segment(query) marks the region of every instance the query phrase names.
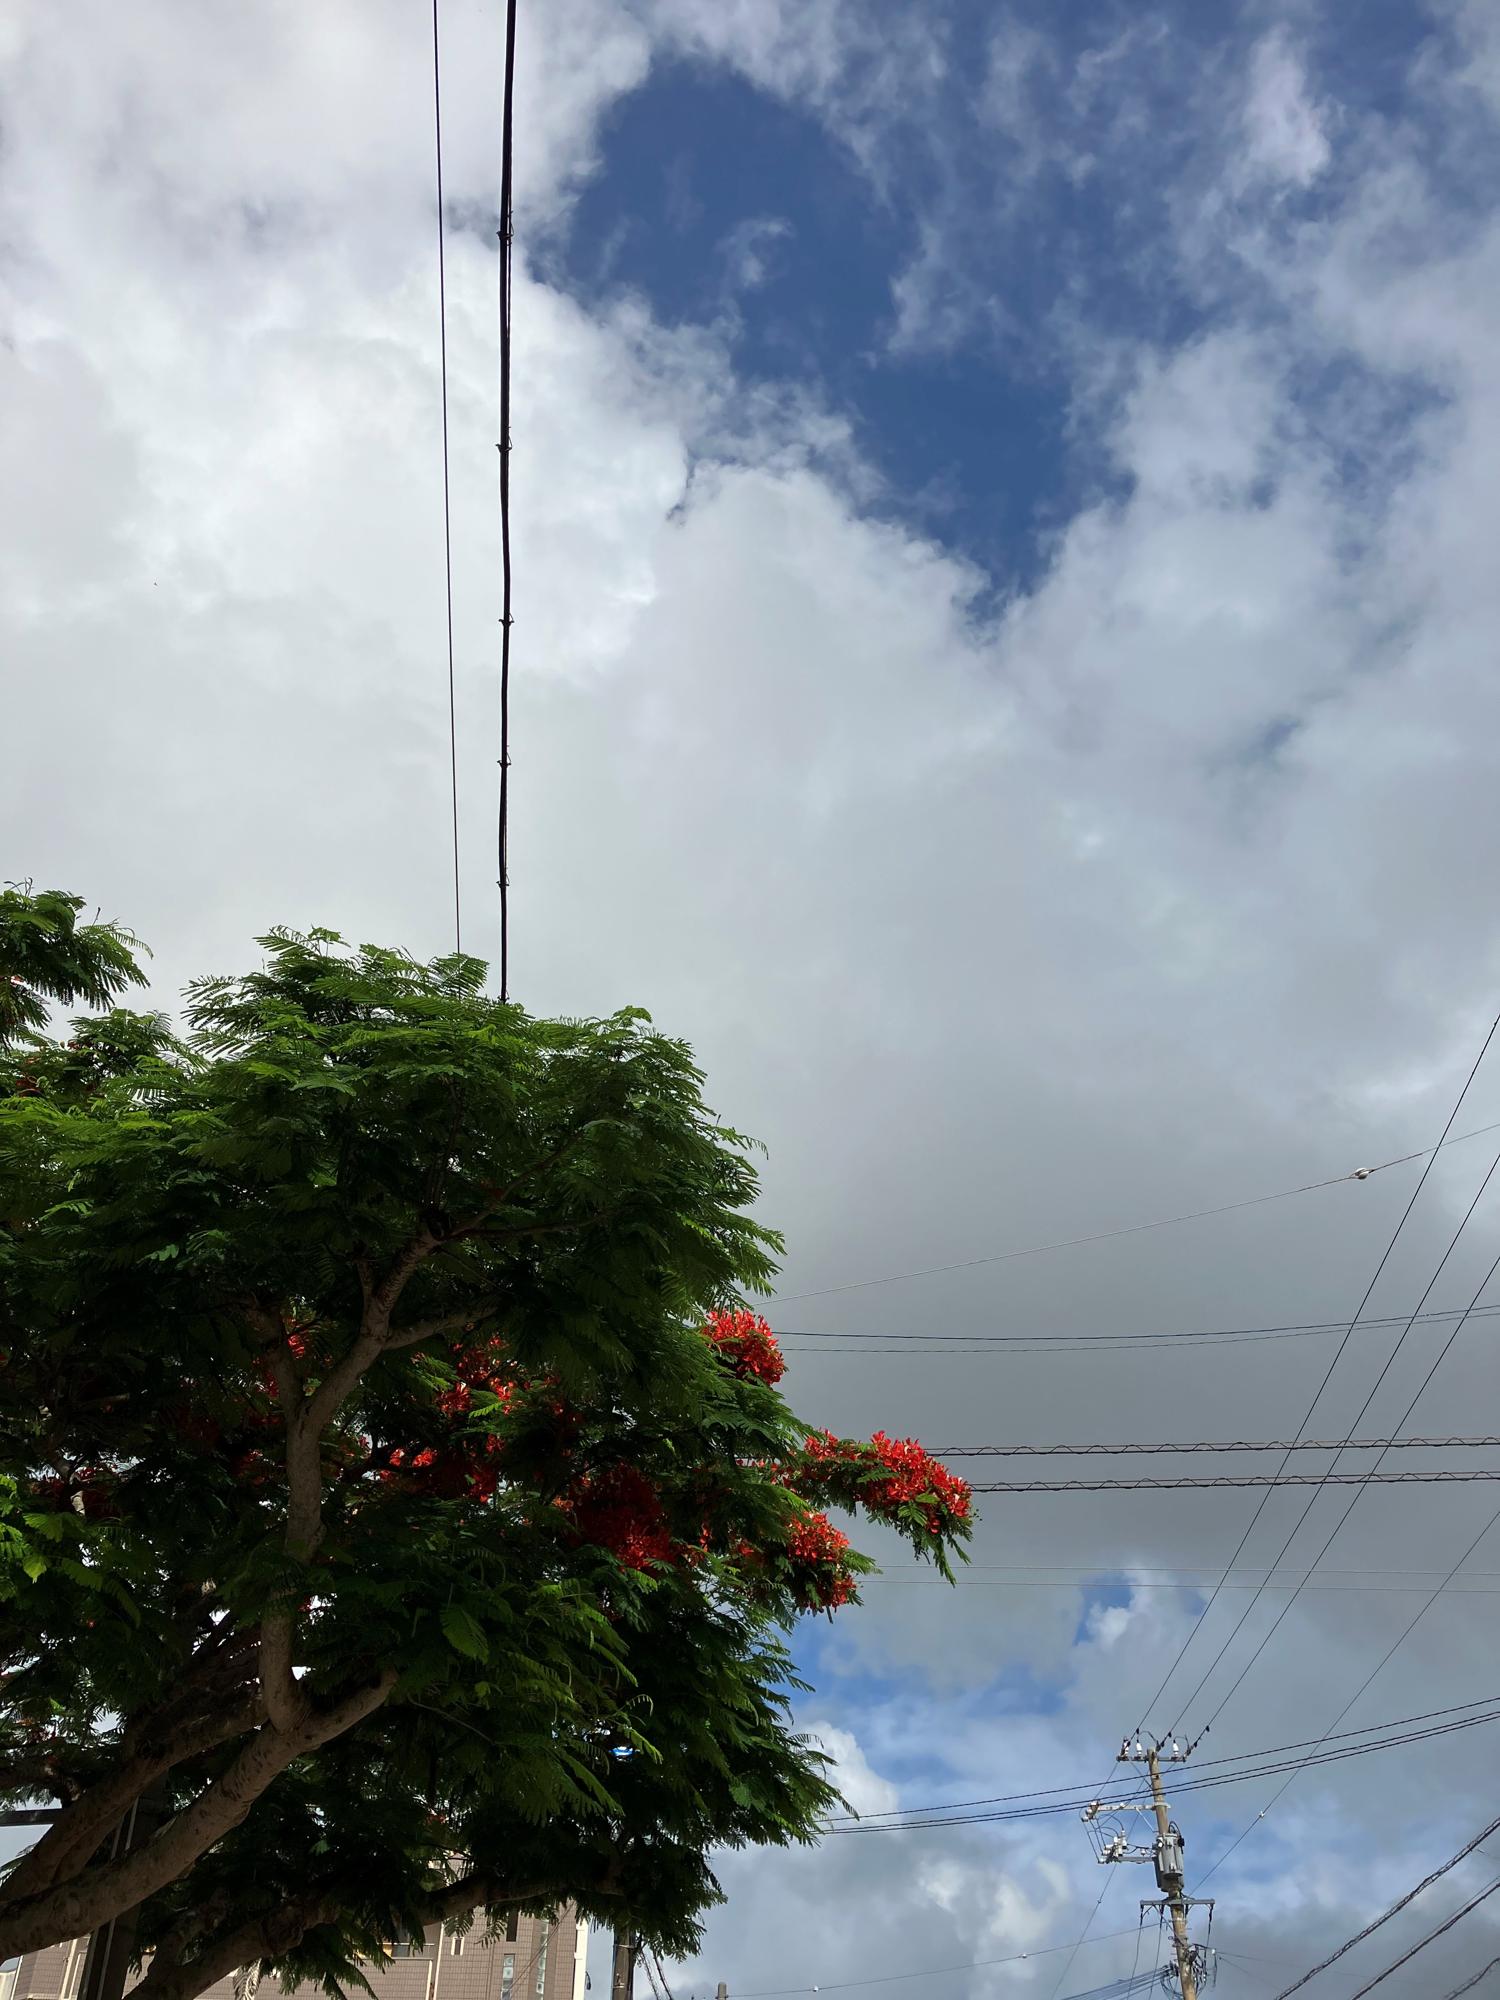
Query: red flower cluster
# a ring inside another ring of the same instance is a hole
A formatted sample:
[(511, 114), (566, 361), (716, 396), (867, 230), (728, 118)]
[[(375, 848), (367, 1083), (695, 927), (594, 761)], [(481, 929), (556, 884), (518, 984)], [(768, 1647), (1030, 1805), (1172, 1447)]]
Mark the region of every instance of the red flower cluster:
[(604, 1548), (626, 1567), (639, 1570), (674, 1559), (673, 1540), (658, 1490), (637, 1468), (623, 1463), (579, 1481), (570, 1494), (559, 1503), (562, 1512), (569, 1517), (580, 1541)]
[(973, 1501), (969, 1484), (949, 1471), (914, 1439), (896, 1440), (877, 1430), (870, 1442), (870, 1449), (887, 1472), (887, 1477), (869, 1483), (865, 1489), (866, 1503), (873, 1511), (892, 1514), (905, 1504), (924, 1502), (929, 1533), (939, 1534), (946, 1520), (967, 1521)]
[(489, 1500), (497, 1490), (503, 1443), (499, 1436), (467, 1434), (466, 1423), (473, 1410), (476, 1391), (492, 1394), (504, 1409), (508, 1409), (520, 1388), (509, 1370), (504, 1342), (494, 1336), (478, 1345), (460, 1350), (453, 1358), (455, 1382), (435, 1398), (436, 1411), (459, 1433), (447, 1441), (410, 1451), (400, 1446), (388, 1452), (379, 1476), (382, 1483), (409, 1493), (444, 1499), (465, 1498)]
[(852, 1600), (856, 1579), (847, 1562), (848, 1538), (819, 1511), (799, 1518), (788, 1537), (787, 1552), (793, 1571), (792, 1588), (797, 1601), (806, 1608), (832, 1610)]
[(740, 1379), (752, 1377), (773, 1386), (785, 1373), (785, 1362), (771, 1329), (763, 1318), (746, 1310), (711, 1312), (703, 1329), (704, 1334), (729, 1370)]
[(839, 1438), (829, 1430), (807, 1436), (804, 1447), (804, 1456), (810, 1467), (815, 1480), (824, 1478), (838, 1467), (858, 1467), (863, 1463), (867, 1449), (856, 1440)]
[(399, 1447), (390, 1451), (378, 1476), (383, 1484), (397, 1486), (404, 1491), (442, 1499), (470, 1498), (486, 1500), (493, 1496), (498, 1484), (499, 1441), (492, 1438), (477, 1440), (464, 1439), (441, 1449), (429, 1446), (410, 1453)]
[(969, 1521), (973, 1503), (969, 1483), (954, 1475), (914, 1439), (893, 1439), (879, 1431), (866, 1443), (840, 1438), (826, 1431), (806, 1438), (802, 1463), (788, 1474), (788, 1483), (804, 1493), (833, 1498), (848, 1506), (860, 1506), (878, 1518), (894, 1519), (911, 1504), (923, 1508), (925, 1529), (935, 1536)]

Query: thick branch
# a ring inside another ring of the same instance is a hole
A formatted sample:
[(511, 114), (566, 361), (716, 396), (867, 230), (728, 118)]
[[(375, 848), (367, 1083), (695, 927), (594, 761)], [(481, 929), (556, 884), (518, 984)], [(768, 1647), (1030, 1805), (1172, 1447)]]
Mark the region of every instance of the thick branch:
[(364, 1328), (378, 1337), (383, 1335), (409, 1279), (443, 1239), (430, 1230), (424, 1228), (410, 1238), (398, 1254), (386, 1274), (374, 1287), (367, 1302), (364, 1317)]
[(255, 1644), (255, 1634), (235, 1631), (227, 1625), (200, 1645), (177, 1685), (161, 1701), (127, 1721), (115, 1763), (86, 1786), (76, 1786), (70, 1811), (36, 1842), (9, 1877), (9, 1894), (37, 1893), (81, 1871), (111, 1828), (157, 1777), (253, 1728), (262, 1720), (258, 1705), (246, 1695), (247, 1662), (236, 1657)]
[(3, 1909), (28, 1898), (37, 1897), (80, 1875), (107, 1835), (152, 1783), (175, 1767), (257, 1727), (263, 1717), (257, 1700), (202, 1719), (193, 1726), (182, 1724), (164, 1738), (144, 1743), (106, 1776), (89, 1787), (28, 1851), (6, 1881)]
[[(202, 1924), (190, 1921), (164, 1940), (155, 1953), (145, 1977), (132, 1992), (143, 2000), (195, 2000), (196, 1995), (243, 1966), (278, 1958), (295, 1949), (319, 1925), (337, 1922), (343, 1912), (339, 1898), (314, 1890), (304, 1898), (278, 1906), (274, 1913), (248, 1921), (213, 1941), (194, 1957), (188, 1955), (202, 1932)], [(430, 1894), (417, 1911), (423, 1928), (466, 1915), (478, 1907), (499, 1908), (563, 1900), (567, 1892), (554, 1884), (503, 1885), (491, 1871), (477, 1872)]]
[[(132, 1991), (146, 2000), (189, 2000), (245, 1965), (283, 1955), (296, 1947), (310, 1929), (335, 1920), (340, 1911), (334, 1899), (313, 1897), (280, 1907), (271, 1915), (248, 1922), (210, 1943), (204, 1951), (189, 1959), (173, 1952), (170, 1938), (155, 1952), (145, 1976)], [(180, 1941), (188, 1944), (197, 1933), (196, 1928)]]
[(297, 1759), (352, 1727), (386, 1700), (398, 1677), (392, 1669), (331, 1708), (312, 1711), (302, 1728), (288, 1734), (265, 1725), (223, 1774), (141, 1848), (82, 1872), (72, 1881), (40, 1895), (6, 1898), (0, 1905), (0, 1960), (93, 1930), (173, 1882), (245, 1817), (276, 1776)]
[(471, 1301), (450, 1313), (427, 1320), (390, 1329), (384, 1345), (385, 1351), (399, 1351), (445, 1334), (476, 1328), (483, 1322), (493, 1317), (501, 1309), (502, 1301), (498, 1296)]
[(310, 1713), (310, 1701), (298, 1685), (293, 1669), (293, 1615), (290, 1609), (267, 1611), (262, 1621), (259, 1655), (260, 1691), (265, 1713), (280, 1734), (293, 1735), (303, 1727)]
[(80, 1796), (84, 1789), (84, 1779), (66, 1770), (57, 1751), (38, 1749), (0, 1758), (0, 1789), (13, 1794), (47, 1794), (66, 1806)]

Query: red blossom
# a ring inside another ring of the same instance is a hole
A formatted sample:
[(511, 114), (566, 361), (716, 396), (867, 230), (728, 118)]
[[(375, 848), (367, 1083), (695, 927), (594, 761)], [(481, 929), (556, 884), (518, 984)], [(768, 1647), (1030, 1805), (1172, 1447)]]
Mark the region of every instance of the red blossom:
[(866, 1443), (838, 1438), (826, 1431), (806, 1438), (801, 1461), (788, 1470), (785, 1483), (808, 1496), (832, 1498), (845, 1505), (860, 1506), (878, 1518), (898, 1521), (904, 1509), (915, 1506), (923, 1511), (922, 1525), (931, 1535), (950, 1533), (968, 1523), (973, 1506), (969, 1483), (951, 1473), (915, 1439), (894, 1439), (879, 1431)]
[(787, 1554), (792, 1566), (792, 1593), (804, 1608), (833, 1610), (852, 1600), (856, 1582), (848, 1561), (849, 1539), (820, 1512), (812, 1512), (796, 1520), (788, 1537)]
[(559, 1504), (572, 1522), (580, 1540), (604, 1548), (626, 1567), (641, 1570), (673, 1559), (673, 1540), (658, 1490), (637, 1468), (622, 1463), (581, 1480)]
[(785, 1363), (773, 1333), (765, 1319), (746, 1310), (732, 1312), (720, 1310), (709, 1313), (703, 1332), (729, 1370), (740, 1379), (753, 1378), (773, 1386), (785, 1373)]
[(472, 1391), (468, 1382), (461, 1380), (437, 1398), (437, 1407), (440, 1413), (450, 1418), (466, 1417), (472, 1406)]

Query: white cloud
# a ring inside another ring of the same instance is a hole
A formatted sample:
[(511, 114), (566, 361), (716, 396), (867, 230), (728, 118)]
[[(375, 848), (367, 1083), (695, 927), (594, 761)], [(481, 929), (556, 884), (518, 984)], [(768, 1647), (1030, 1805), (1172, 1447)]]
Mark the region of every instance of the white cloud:
[(899, 1795), (896, 1785), (873, 1771), (858, 1740), (851, 1732), (823, 1719), (817, 1719), (805, 1724), (805, 1733), (831, 1760), (828, 1776), (853, 1812), (862, 1815), (888, 1813), (899, 1805)]
[[(736, 378), (722, 328), (665, 331), (640, 301), (595, 318), (522, 267), (518, 297), (515, 961), (529, 1003), (576, 1011), (642, 999), (697, 1044), (724, 1112), (771, 1143), (766, 1207), (791, 1232), (795, 1291), (1234, 1199), (1428, 1142), (1472, 1050), (1500, 970), (1485, 860), (1498, 835), (1495, 516), (1500, 506), (1500, 235), (1490, 219), (1452, 218), (1413, 153), (1355, 148), (1327, 217), (1285, 241), (1246, 198), (1233, 219), (1245, 280), (1191, 346), (1081, 337), (1068, 360), (1110, 370), (1109, 394), (1077, 404), (1120, 487), (1061, 526), (1043, 575), (989, 618), (964, 561), (866, 510), (876, 488), (841, 411)], [(7, 344), (0, 351), (0, 644), (7, 680), (6, 867), (97, 896), (157, 945), (160, 981), (243, 963), (249, 933), (273, 921), (327, 922), (428, 950), (446, 945), (446, 746), (430, 149), (422, 38), (404, 10), (265, 6), (256, 26), (206, 34), (172, 8), (10, 15), (3, 183)], [(1055, 1784), (1104, 1755), (1186, 1635), (1185, 1602), (1147, 1591), (1084, 1622), (1079, 1592), (1000, 1588), (980, 1570), (960, 1592), (891, 1588), (834, 1629), (820, 1702), (843, 1766), (868, 1803)], [(1092, 1330), (1242, 1324), (1350, 1311), (1410, 1185), (1393, 1176), (1169, 1235), (797, 1306), (794, 1324), (851, 1328)], [(871, 1835), (806, 1858), (741, 1857), (716, 1943), (754, 1985), (783, 1985), (789, 1955), (815, 1972), (962, 1962), (1064, 1935), (1098, 1890), (1076, 1828), (956, 1833), (920, 1857)], [(1109, 1360), (796, 1361), (791, 1385), (810, 1417), (951, 1441), (1159, 1433), (1283, 1436), (1317, 1378), (1303, 1351), (1245, 1347), (1166, 1370)], [(595, 153), (599, 113), (665, 48), (725, 60), (868, 136), (889, 76), (848, 64), (861, 32), (836, 8), (645, 10), (565, 0), (527, 53), (524, 176), (530, 216), (557, 218)], [(471, 941), (491, 941), (494, 690), (493, 263), (480, 226), (449, 241), (463, 825)], [(980, 1560), (1132, 1567), (1223, 1558), (1249, 1514), (1239, 1495), (1015, 1499), (987, 1506)], [(1228, 1750), (1317, 1730), (1409, 1615), (1409, 1598), (1306, 1597), (1214, 1739)], [(1434, 1770), (1476, 1811), (1481, 1760), (1454, 1758), (1290, 1793), (1275, 1894), (1354, 1796), (1396, 1870), (1406, 1841), (1373, 1812), (1377, 1791), (1415, 1809)], [(450, 183), (460, 204), (493, 187), (492, 12), (453, 1), (449, 32)], [(1457, 1598), (1437, 1608), (1360, 1711), (1387, 1716), (1435, 1705), (1487, 1646), (1486, 1604)], [(1271, 192), (1334, 166), (1289, 43), (1270, 38), (1251, 79)], [(1348, 1565), (1428, 1562), (1478, 1529), (1464, 1491), (1361, 1506), (1337, 1552)], [(1381, 1307), (1411, 1302), (1485, 1159), (1471, 1147), (1448, 1162)], [(1494, 1394), (1487, 1346), (1445, 1363), (1426, 1420), (1461, 1431)], [(1336, 1857), (1316, 1882), (1323, 1924), (1359, 1916), (1366, 1892)], [(1225, 1597), (1202, 1644), (1210, 1654), (1244, 1600)], [(1213, 154), (1218, 186), (1235, 174), (1238, 130)], [(1296, 1514), (1275, 1505), (1261, 1558)]]
[(1276, 28), (1258, 42), (1252, 54), (1244, 114), (1247, 169), (1254, 175), (1304, 189), (1321, 176), (1333, 157), (1327, 130), (1328, 113), (1310, 97), (1304, 67), (1284, 30)]

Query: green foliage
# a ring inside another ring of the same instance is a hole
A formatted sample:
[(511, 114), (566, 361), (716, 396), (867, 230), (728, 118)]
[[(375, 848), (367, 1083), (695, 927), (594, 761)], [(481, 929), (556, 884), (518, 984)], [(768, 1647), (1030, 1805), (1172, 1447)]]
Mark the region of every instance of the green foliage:
[(138, 940), (114, 924), (77, 924), (84, 899), (58, 891), (38, 892), (13, 885), (0, 890), (0, 1048), (39, 1033), (45, 1027), (49, 1002), (104, 1008), (127, 984), (145, 985), (145, 977), (137, 961)]
[[(757, 1186), (743, 1139), (706, 1110), (691, 1053), (634, 1011), (595, 1021), (541, 1021), (485, 995), (478, 961), (346, 948), (333, 933), (272, 933), (256, 973), (192, 986), (181, 1041), (157, 1018), (113, 1009), (48, 1042), (43, 1000), (108, 1002), (137, 973), (124, 932), (76, 923), (78, 898), (0, 897), (0, 974), (8, 975), (12, 1063), (0, 1080), (0, 1794), (59, 1798), (82, 1820), (104, 1784), (132, 1786), (177, 1823), (217, 1799), (234, 1759), (280, 1730), (289, 1754), (250, 1802), (146, 1897), (141, 1942), (158, 1948), (147, 1990), (187, 1994), (248, 1923), (287, 1970), (338, 1988), (396, 1927), (418, 1928), (451, 1891), (493, 1908), (567, 1900), (683, 1951), (717, 1890), (707, 1855), (714, 1846), (809, 1839), (831, 1799), (819, 1758), (790, 1728), (791, 1675), (779, 1634), (819, 1592), (795, 1559), (805, 1435), (774, 1388), (725, 1364), (700, 1329), (706, 1314), (768, 1284), (779, 1243), (750, 1216)], [(46, 1927), (48, 1887), (36, 1856), (0, 1885), (0, 1952)], [(943, 1559), (967, 1528), (905, 1497), (888, 1515), (921, 1552)], [(298, 1715), (332, 1716), (382, 1674), (383, 1699), (360, 1720), (300, 1749)], [(93, 1841), (57, 1867), (99, 1898), (114, 1893)], [(269, 1708), (278, 1679), (266, 1634), (283, 1634), (296, 1677)], [(839, 1460), (852, 1506), (870, 1475)]]

